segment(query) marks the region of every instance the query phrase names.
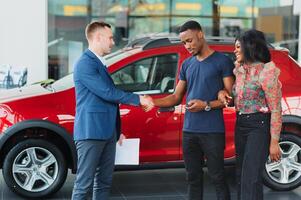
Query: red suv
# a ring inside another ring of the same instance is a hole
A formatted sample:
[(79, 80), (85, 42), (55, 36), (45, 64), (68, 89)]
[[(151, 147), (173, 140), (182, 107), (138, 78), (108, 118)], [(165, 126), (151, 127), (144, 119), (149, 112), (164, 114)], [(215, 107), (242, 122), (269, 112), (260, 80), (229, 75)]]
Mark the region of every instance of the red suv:
[[(74, 174), (76, 170), (76, 153), (72, 138), (75, 109), (75, 97), (72, 73), (61, 79), (49, 84), (36, 84), (3, 92), (0, 97), (0, 166), (3, 170), (3, 176), (9, 188), (21, 195), (32, 198), (45, 196), (55, 192), (62, 186), (66, 178), (67, 170), (71, 169)], [(173, 92), (178, 79), (178, 75), (182, 62), (191, 55), (188, 52), (176, 37), (145, 37), (130, 42), (125, 48), (106, 56), (106, 64), (117, 87), (127, 91), (143, 94), (148, 94), (155, 98), (163, 97)], [(267, 157), (266, 169), (263, 175), (266, 185), (275, 190), (291, 190), (301, 185), (301, 67), (288, 55), (288, 51), (276, 49), (271, 46), (272, 59), (281, 70), (281, 77), (283, 96), (282, 102), (283, 112), (283, 126), (280, 143), (282, 150), (282, 157), (281, 162), (271, 163)], [(122, 131), (128, 138), (140, 138), (140, 167), (173, 167), (183, 164), (181, 145), (182, 145), (182, 127), (185, 110), (185, 98), (179, 106), (165, 108), (156, 108), (146, 113), (142, 109), (127, 105), (121, 105)], [(224, 108), (224, 117), (226, 128), (225, 164), (234, 164), (235, 160), (234, 134), (235, 112), (234, 107)], [(210, 48), (224, 53), (233, 59), (234, 40), (211, 38), (207, 38)]]

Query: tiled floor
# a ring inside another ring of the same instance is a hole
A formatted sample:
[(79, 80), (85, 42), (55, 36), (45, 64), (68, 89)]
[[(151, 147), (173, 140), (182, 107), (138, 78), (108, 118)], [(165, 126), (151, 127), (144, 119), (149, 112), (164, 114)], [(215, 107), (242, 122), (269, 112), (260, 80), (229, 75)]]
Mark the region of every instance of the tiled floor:
[[(161, 170), (128, 171), (123, 171), (115, 172), (114, 177), (114, 181), (110, 200), (181, 200), (186, 199), (186, 192), (185, 173), (184, 169), (165, 169)], [(289, 192), (276, 192), (264, 187), (265, 200), (301, 200), (301, 187)], [(70, 199), (75, 175), (69, 174), (65, 184), (62, 189), (49, 199), (54, 200), (61, 200)], [(0, 180), (0, 188), (1, 196), (0, 200), (24, 200), (21, 198), (9, 190), (4, 182), (1, 171)], [(215, 200), (215, 193), (214, 188), (209, 179), (207, 173), (205, 173), (205, 177), (204, 200)], [(227, 179), (230, 186), (232, 199), (236, 199), (235, 183), (234, 178), (234, 170), (232, 167), (227, 169)]]

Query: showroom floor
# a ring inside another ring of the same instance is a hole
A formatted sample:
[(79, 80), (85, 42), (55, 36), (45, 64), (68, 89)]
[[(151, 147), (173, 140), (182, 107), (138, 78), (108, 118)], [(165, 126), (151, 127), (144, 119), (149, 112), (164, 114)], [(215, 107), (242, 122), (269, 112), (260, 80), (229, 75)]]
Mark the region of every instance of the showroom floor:
[[(115, 172), (114, 177), (114, 181), (110, 200), (181, 200), (186, 199), (186, 192), (185, 173), (184, 169), (163, 169), (161, 170), (126, 171)], [(301, 187), (289, 192), (276, 192), (264, 187), (265, 200), (301, 200)], [(66, 200), (71, 198), (73, 183), (75, 176), (70, 173), (62, 189), (49, 199), (54, 200)], [(0, 181), (0, 186), (1, 196), (0, 200), (23, 200), (20, 197), (10, 191), (7, 187), (3, 179), (1, 170)], [(215, 193), (213, 185), (210, 183), (207, 172), (205, 176), (204, 200), (215, 200)], [(228, 182), (230, 185), (232, 200), (236, 199), (235, 183), (234, 178), (234, 168), (230, 167), (226, 169)]]

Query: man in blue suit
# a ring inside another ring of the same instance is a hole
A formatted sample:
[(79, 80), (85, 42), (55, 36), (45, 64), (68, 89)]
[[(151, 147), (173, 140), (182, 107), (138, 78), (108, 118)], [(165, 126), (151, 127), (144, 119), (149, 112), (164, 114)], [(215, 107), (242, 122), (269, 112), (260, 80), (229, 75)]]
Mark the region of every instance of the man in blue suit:
[(74, 72), (74, 78), (76, 97), (76, 112), (74, 126), (74, 138), (78, 154), (77, 173), (72, 196), (72, 200), (83, 200), (88, 199), (88, 195), (93, 189), (93, 200), (106, 200), (109, 196), (114, 166), (116, 142), (120, 136), (120, 122), (119, 103), (128, 104), (136, 106), (142, 105), (146, 111), (150, 110), (152, 106), (151, 102), (145, 97), (122, 91), (116, 88), (106, 68), (103, 56), (111, 51), (114, 44), (113, 36), (110, 24), (102, 22), (93, 22), (88, 24), (85, 31), (89, 46), (79, 59), (75, 65)]

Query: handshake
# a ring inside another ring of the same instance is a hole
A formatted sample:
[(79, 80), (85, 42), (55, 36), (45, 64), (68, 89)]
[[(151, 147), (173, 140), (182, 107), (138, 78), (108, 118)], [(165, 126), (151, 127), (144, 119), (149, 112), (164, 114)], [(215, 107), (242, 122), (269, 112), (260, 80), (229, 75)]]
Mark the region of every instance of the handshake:
[(154, 103), (152, 98), (148, 95), (140, 95), (139, 97), (140, 101), (140, 105), (145, 112), (147, 112), (151, 110), (154, 106)]

